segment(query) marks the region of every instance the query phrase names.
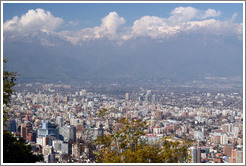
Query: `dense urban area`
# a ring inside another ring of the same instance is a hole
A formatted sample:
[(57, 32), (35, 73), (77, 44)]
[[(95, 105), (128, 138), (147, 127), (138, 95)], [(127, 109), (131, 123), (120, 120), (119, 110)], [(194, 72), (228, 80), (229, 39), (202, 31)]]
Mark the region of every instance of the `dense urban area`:
[[(240, 88), (236, 89), (224, 88), (219, 89), (215, 88), (203, 88), (193, 87), (189, 85), (171, 86), (167, 83), (146, 85), (133, 85), (114, 83), (103, 84), (87, 82), (81, 85), (73, 85), (60, 82), (57, 83), (24, 83), (18, 84), (14, 87), (15, 91), (11, 97), (11, 103), (9, 107), (9, 117), (5, 127), (15, 135), (19, 135), (25, 139), (27, 143), (31, 145), (34, 153), (44, 155), (44, 163), (67, 163), (92, 162), (90, 159), (91, 150), (86, 143), (97, 138), (104, 135), (118, 127), (117, 119), (124, 117), (129, 118), (142, 119), (147, 122), (148, 126), (143, 137), (149, 141), (157, 141), (166, 136), (172, 136), (170, 139), (179, 141), (185, 138), (195, 142), (189, 147), (190, 163), (243, 163), (243, 94)], [(98, 111), (103, 109), (108, 109), (108, 117), (105, 121), (97, 115)]]

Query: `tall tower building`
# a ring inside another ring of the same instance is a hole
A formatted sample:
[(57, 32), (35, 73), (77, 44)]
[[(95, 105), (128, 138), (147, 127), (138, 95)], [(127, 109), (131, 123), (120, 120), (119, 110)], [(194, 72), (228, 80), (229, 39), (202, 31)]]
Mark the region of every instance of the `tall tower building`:
[(26, 121), (26, 122), (21, 124), (21, 137), (22, 137), (26, 140), (28, 133), (31, 132), (32, 128), (32, 124), (31, 123)]
[(236, 163), (243, 163), (243, 151), (237, 151), (236, 154)]
[(73, 157), (78, 158), (83, 155), (84, 149), (84, 145), (81, 143), (75, 143), (73, 144), (72, 145), (72, 153)]
[(76, 127), (71, 125), (65, 125), (67, 126), (62, 126), (64, 127), (60, 128), (59, 133), (60, 134), (59, 137), (61, 140), (68, 142), (68, 141), (72, 141), (72, 142), (76, 141)]
[(61, 152), (61, 144), (64, 142), (60, 140), (53, 140), (52, 143), (53, 148), (55, 152)]
[(157, 111), (156, 110), (155, 115), (156, 120), (162, 120), (163, 112), (161, 111)]
[(128, 101), (130, 100), (130, 95), (131, 94), (127, 93), (125, 95), (125, 100)]
[(98, 131), (98, 136), (104, 136), (104, 129), (102, 124), (100, 124)]
[(232, 153), (231, 153), (234, 148), (234, 146), (232, 145), (225, 145), (223, 149), (223, 153), (228, 157), (232, 157), (231, 156)]
[(201, 161), (201, 148), (199, 147), (193, 146), (193, 148), (192, 146), (190, 150), (192, 151), (190, 151), (191, 157), (191, 162), (194, 163), (200, 163)]
[(145, 102), (151, 102), (151, 90), (147, 90), (147, 94), (145, 96)]
[(60, 128), (64, 126), (64, 121), (63, 117), (59, 116), (56, 118), (56, 123), (58, 126)]
[(154, 93), (152, 96), (152, 101), (150, 102), (155, 103), (156, 99), (156, 97)]
[(31, 116), (26, 114), (25, 119), (25, 121), (31, 121)]
[(145, 102), (149, 102), (149, 94), (146, 94), (145, 97)]
[(46, 137), (53, 136), (57, 138), (58, 136), (58, 128), (57, 130), (56, 125), (49, 122), (45, 120), (44, 120), (42, 124), (42, 128), (39, 128), (37, 131), (37, 136), (40, 137)]
[(69, 96), (67, 96), (64, 98), (64, 102), (67, 104), (69, 101)]
[(16, 132), (16, 123), (15, 119), (11, 119), (9, 126), (9, 131), (12, 132)]

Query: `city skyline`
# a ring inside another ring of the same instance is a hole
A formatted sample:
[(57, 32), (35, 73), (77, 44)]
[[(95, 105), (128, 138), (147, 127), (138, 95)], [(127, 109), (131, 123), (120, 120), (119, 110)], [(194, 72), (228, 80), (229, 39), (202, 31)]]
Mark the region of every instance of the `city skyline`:
[(2, 163), (21, 163), (25, 162), (42, 163), (159, 163), (180, 163), (187, 166), (191, 163), (223, 163), (232, 164), (237, 163), (245, 164), (245, 59), (245, 8), (245, 2), (170, 2), (71, 2), (6, 2), (1, 2), (2, 16), (1, 46), (3, 83), (3, 102), (1, 118), (4, 122), (2, 126)]
[[(28, 84), (19, 84), (15, 87), (16, 91), (11, 96), (10, 112), (9, 117), (4, 127), (15, 135), (19, 135), (26, 140), (26, 143), (32, 146), (35, 154), (44, 154), (44, 163), (67, 163), (72, 162), (79, 163), (89, 162), (95, 163), (94, 157), (88, 157), (88, 152), (86, 143), (96, 139), (99, 135), (105, 137), (111, 133), (113, 128), (115, 133), (119, 128), (119, 119), (123, 118), (144, 120), (148, 125), (141, 138), (151, 144), (156, 143), (166, 136), (170, 136), (169, 141), (177, 141), (192, 140), (188, 153), (191, 157), (188, 163), (243, 163), (244, 135), (244, 129), (243, 92), (234, 90), (216, 90), (197, 88), (178, 88), (162, 86), (158, 88), (152, 87), (146, 89), (138, 85), (133, 89), (129, 91), (129, 86), (110, 84), (106, 85), (89, 83), (81, 85), (70, 85), (61, 83), (53, 84), (30, 83)], [(101, 117), (98, 113), (104, 110), (108, 110), (108, 115)], [(67, 159), (66, 154), (71, 155), (71, 158)], [(101, 89), (107, 89), (104, 93)], [(124, 162), (124, 160), (118, 162)]]

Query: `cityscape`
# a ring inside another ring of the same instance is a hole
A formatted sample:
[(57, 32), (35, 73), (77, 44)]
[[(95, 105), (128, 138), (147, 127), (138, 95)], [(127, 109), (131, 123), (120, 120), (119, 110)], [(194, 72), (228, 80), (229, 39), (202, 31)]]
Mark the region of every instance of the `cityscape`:
[[(196, 141), (190, 148), (193, 163), (243, 163), (243, 99), (242, 92), (235, 90), (220, 91), (194, 88), (173, 88), (162, 85), (158, 88), (154, 89), (146, 89), (135, 84), (136, 88), (128, 92), (126, 86), (117, 84), (99, 85), (88, 82), (83, 86), (63, 84), (43, 84), (39, 83), (17, 84), (15, 93), (11, 97), (12, 101), (9, 110), (10, 117), (7, 126), (10, 131), (20, 135), (32, 146), (35, 153), (43, 153), (45, 162), (90, 162), (85, 145), (78, 140), (90, 141), (97, 138), (98, 135), (109, 133), (111, 123), (115, 128), (117, 124), (117, 119), (124, 117), (131, 118), (140, 118), (146, 121), (150, 125), (146, 131), (145, 138), (149, 140), (158, 140), (165, 136), (173, 135), (175, 140), (189, 139)], [(98, 111), (107, 108), (109, 111), (109, 121), (104, 121), (97, 115)], [(104, 93), (96, 91), (98, 86), (102, 89), (109, 88)], [(68, 160), (66, 155), (71, 156)], [(122, 88), (120, 92), (117, 89)]]
[[(15, 3), (1, 2), (4, 16), (3, 21), (2, 47), (3, 53), (3, 88), (2, 127), (4, 135), (3, 147), (1, 152), (8, 162), (20, 161), (39, 164), (44, 163), (96, 163), (100, 162), (111, 163), (142, 163), (146, 162), (199, 163), (209, 164), (213, 163), (244, 164), (245, 160), (244, 142), (245, 108), (243, 52), (244, 43), (243, 12), (244, 3), (107, 3)], [(27, 149), (30, 160), (25, 156), (25, 160), (19, 159), (7, 159), (6, 154), (14, 153), (20, 149), (6, 149), (12, 146), (12, 140), (21, 142)], [(142, 160), (136, 157), (138, 153), (144, 156)]]

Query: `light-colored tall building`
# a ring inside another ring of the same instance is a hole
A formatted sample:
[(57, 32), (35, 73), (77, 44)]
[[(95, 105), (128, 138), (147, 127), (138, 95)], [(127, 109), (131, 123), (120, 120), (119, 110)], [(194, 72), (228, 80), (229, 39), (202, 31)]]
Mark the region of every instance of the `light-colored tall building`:
[(42, 154), (44, 155), (53, 154), (54, 153), (53, 148), (52, 146), (46, 145), (44, 147), (43, 145)]
[(201, 148), (199, 147), (193, 146), (193, 148), (192, 146), (190, 150), (191, 158), (191, 162), (194, 163), (200, 163), (201, 161)]
[(62, 126), (64, 127), (60, 128), (59, 132), (59, 136), (61, 140), (66, 141), (76, 141), (76, 127), (71, 125), (65, 125), (67, 126)]
[(125, 100), (128, 101), (130, 100), (130, 95), (131, 94), (127, 93), (125, 95)]
[(78, 158), (80, 158), (80, 155), (81, 157), (84, 151), (84, 145), (81, 143), (75, 143), (73, 144), (72, 145), (72, 153), (73, 157)]
[(152, 101), (150, 102), (155, 103), (156, 99), (156, 97), (154, 93), (152, 96)]
[(58, 126), (60, 128), (64, 126), (64, 121), (63, 117), (59, 116), (56, 118), (56, 123)]
[(55, 152), (61, 153), (61, 146), (63, 142), (64, 141), (58, 140), (53, 140), (52, 142), (52, 146)]
[(237, 151), (236, 154), (236, 163), (243, 163), (243, 151)]

